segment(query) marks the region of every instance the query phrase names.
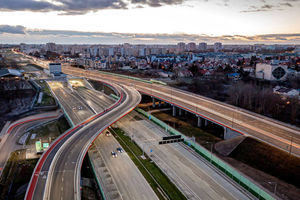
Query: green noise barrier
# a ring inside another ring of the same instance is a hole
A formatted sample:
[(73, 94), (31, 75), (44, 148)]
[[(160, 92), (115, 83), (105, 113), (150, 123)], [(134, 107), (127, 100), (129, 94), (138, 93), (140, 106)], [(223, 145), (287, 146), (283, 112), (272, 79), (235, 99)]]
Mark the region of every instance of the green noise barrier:
[(135, 110), (139, 113), (143, 115), (159, 126), (166, 130), (166, 131), (172, 135), (181, 135), (183, 139), (184, 137), (184, 142), (187, 146), (188, 145), (204, 158), (209, 161), (220, 170), (223, 172), (230, 178), (240, 185), (259, 199), (266, 200), (275, 200), (272, 196), (253, 183), (251, 181), (229, 165), (217, 157), (212, 154), (207, 150), (198, 144), (191, 141), (188, 141), (189, 138), (160, 120), (150, 114), (142, 109), (136, 108)]

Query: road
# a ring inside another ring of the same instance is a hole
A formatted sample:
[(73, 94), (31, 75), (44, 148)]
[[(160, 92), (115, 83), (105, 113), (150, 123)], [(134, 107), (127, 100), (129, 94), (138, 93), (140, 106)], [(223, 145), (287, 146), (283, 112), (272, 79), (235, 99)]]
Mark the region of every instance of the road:
[(78, 124), (84, 120), (95, 114), (95, 110), (94, 112), (85, 102), (80, 95), (79, 95), (75, 92), (73, 92), (68, 88), (65, 86), (63, 82), (55, 81), (49, 81), (48, 83), (53, 93), (56, 98), (63, 106), (64, 111), (66, 112), (73, 124), (74, 125)]
[(30, 128), (30, 127), (56, 119), (60, 117), (62, 113), (56, 112), (49, 112), (47, 113), (39, 114), (26, 117), (19, 120), (11, 124), (8, 128), (4, 136), (2, 141), (0, 143), (0, 177), (2, 173), (2, 172), (9, 157), (12, 152), (23, 148), (23, 146), (18, 144), (17, 143), (17, 142), (21, 136), (25, 133), (26, 129)]
[(62, 68), (64, 73), (99, 80), (106, 80), (125, 85), (130, 85), (136, 88), (141, 93), (150, 95), (193, 113), (203, 117), (213, 122), (243, 134), (248, 135), (272, 145), (276, 147), (289, 152), (290, 151), (294, 154), (300, 156), (300, 129), (290, 125), (242, 109), (217, 101), (198, 95), (185, 91), (162, 85), (148, 83), (111, 75), (103, 74), (99, 72), (88, 70), (87, 71), (80, 69), (66, 66)]
[[(97, 168), (98, 174), (99, 174), (97, 178), (100, 179), (103, 184), (108, 184), (114, 182), (111, 184), (104, 191), (105, 196), (106, 194), (106, 199), (141, 200), (153, 200), (158, 199), (156, 195), (141, 173), (126, 152), (121, 153), (117, 153), (118, 157), (114, 159), (111, 155), (111, 150), (116, 152), (116, 148), (121, 146), (120, 145), (113, 136), (105, 136), (105, 134), (101, 134), (94, 142), (94, 148), (92, 152), (89, 151), (89, 155), (93, 154), (91, 158), (96, 158), (94, 161)], [(108, 181), (106, 171), (108, 171), (110, 176)], [(95, 156), (99, 155), (98, 160)], [(112, 192), (111, 189), (115, 189)]]
[[(158, 141), (162, 139), (162, 137), (168, 135), (165, 131), (149, 121), (134, 111), (128, 115), (117, 123), (120, 128), (125, 131), (128, 135), (132, 136), (134, 141), (142, 148), (161, 169), (172, 180), (188, 199), (203, 199), (207, 200), (222, 199), (248, 199), (251, 197), (240, 187), (220, 174), (208, 165), (209, 164), (188, 148), (181, 144), (176, 144), (158, 145)], [(150, 148), (152, 151), (150, 154)]]
[(37, 166), (32, 177), (29, 187), (26, 194), (26, 199), (80, 199), (80, 170), (83, 159), (89, 147), (96, 137), (111, 124), (113, 123), (136, 107), (140, 101), (141, 97), (139, 93), (132, 88), (125, 87), (123, 88), (119, 87), (118, 91), (120, 91), (121, 96), (120, 100), (109, 109), (102, 113), (100, 113), (96, 116), (81, 123), (65, 133), (54, 142), (46, 153), (44, 153)]

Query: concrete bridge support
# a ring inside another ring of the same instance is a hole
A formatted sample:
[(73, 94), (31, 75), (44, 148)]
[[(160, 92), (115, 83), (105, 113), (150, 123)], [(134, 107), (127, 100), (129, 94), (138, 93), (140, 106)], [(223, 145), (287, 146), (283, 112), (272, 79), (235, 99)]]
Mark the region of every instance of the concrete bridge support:
[(204, 127), (205, 126), (209, 125), (208, 124), (208, 120), (205, 119)]
[(197, 127), (201, 127), (202, 125), (202, 120), (200, 116), (197, 116), (198, 120), (197, 123)]
[(182, 109), (179, 108), (179, 116), (183, 115), (182, 114)]
[(161, 102), (160, 100), (158, 106), (160, 109), (162, 105), (161, 106)]
[(226, 127), (224, 127), (224, 138), (225, 140), (234, 138), (243, 135), (239, 133)]
[(156, 104), (155, 106), (156, 101), (155, 103), (155, 99), (156, 98), (152, 97), (152, 103), (153, 103), (152, 107), (155, 108)]
[(172, 108), (173, 106), (172, 111), (173, 111), (172, 114), (174, 118), (176, 115), (176, 108), (173, 104)]

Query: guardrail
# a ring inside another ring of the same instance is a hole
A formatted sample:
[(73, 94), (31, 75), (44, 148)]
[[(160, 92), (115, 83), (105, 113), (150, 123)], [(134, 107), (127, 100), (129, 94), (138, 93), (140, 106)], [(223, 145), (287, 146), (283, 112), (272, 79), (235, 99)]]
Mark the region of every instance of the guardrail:
[(97, 176), (97, 174), (94, 168), (94, 165), (92, 161), (91, 160), (90, 156), (88, 156), (89, 162), (91, 167), (96, 180), (97, 184), (102, 196), (103, 200), (106, 200), (105, 195), (102, 189), (101, 184), (98, 179)]
[(70, 117), (61, 103), (59, 102), (57, 97), (52, 90), (48, 83), (49, 82), (45, 82), (47, 83), (51, 93), (52, 93), (53, 97), (55, 97), (55, 100), (57, 104), (61, 107), (64, 112), (65, 116), (66, 116), (67, 120), (71, 126), (72, 127), (76, 126), (75, 125)]
[(150, 81), (145, 80), (140, 78), (129, 76), (120, 74), (107, 72), (103, 71), (98, 71), (98, 72), (108, 75), (114, 76), (118, 76), (124, 78), (126, 78), (134, 80), (143, 82), (152, 84), (152, 82)]
[(187, 142), (189, 138), (160, 120), (150, 114), (142, 109), (136, 108), (136, 111), (149, 119), (159, 126), (163, 128), (172, 135), (180, 135), (185, 139), (184, 143), (188, 145), (204, 158), (209, 161), (220, 170), (223, 172), (230, 178), (240, 185), (259, 199), (268, 200), (276, 200), (271, 195), (259, 187), (232, 167), (214, 155), (198, 144), (194, 142), (191, 141)]

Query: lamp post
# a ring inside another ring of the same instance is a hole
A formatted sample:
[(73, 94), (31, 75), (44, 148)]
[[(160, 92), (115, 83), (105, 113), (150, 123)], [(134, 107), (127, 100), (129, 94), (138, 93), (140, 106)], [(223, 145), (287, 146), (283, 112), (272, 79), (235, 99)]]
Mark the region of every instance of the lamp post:
[(210, 158), (210, 162), (212, 162), (212, 152), (214, 143), (212, 142), (206, 142), (206, 144), (210, 144), (210, 154), (211, 152)]
[(277, 185), (277, 182), (268, 182), (268, 184), (273, 185), (274, 185), (274, 195), (276, 195), (277, 187), (278, 183)]

